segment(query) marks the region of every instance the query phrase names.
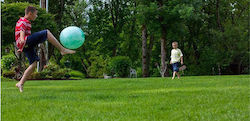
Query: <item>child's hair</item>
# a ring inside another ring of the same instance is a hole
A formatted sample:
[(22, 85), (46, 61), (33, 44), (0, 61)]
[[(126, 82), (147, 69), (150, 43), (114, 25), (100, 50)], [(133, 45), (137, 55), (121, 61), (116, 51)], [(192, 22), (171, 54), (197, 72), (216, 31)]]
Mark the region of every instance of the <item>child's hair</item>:
[(33, 13), (38, 10), (36, 8), (32, 6), (28, 6), (25, 10), (25, 14), (28, 14), (29, 12)]
[(171, 43), (173, 44), (177, 44), (179, 43), (175, 41), (173, 42)]

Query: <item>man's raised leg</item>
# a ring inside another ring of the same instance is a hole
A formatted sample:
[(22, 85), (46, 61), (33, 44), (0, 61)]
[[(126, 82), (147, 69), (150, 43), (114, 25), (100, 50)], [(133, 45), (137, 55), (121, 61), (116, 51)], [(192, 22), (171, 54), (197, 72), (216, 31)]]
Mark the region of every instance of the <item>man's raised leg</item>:
[(75, 52), (75, 51), (68, 49), (64, 48), (53, 35), (48, 29), (47, 32), (48, 41), (52, 44), (59, 50), (62, 55), (69, 54), (74, 54)]

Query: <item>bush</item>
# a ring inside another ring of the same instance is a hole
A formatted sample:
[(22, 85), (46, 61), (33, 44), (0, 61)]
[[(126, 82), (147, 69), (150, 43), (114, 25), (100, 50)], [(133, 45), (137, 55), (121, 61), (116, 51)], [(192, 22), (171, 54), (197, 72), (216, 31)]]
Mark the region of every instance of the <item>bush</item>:
[(47, 78), (54, 79), (63, 79), (68, 78), (70, 77), (69, 70), (71, 69), (66, 68), (62, 69), (61, 70), (57, 64), (50, 63), (52, 64), (47, 65), (47, 66), (44, 70), (40, 72), (36, 72), (32, 74), (32, 79), (49, 79)]
[(60, 67), (65, 68), (69, 68), (80, 71), (84, 71), (83, 70), (81, 62), (81, 56), (80, 55), (76, 55), (72, 56), (66, 55), (67, 56), (63, 56), (63, 57), (60, 61)]
[(88, 68), (88, 74), (92, 77), (96, 77), (100, 78), (104, 76), (102, 75), (105, 73), (107, 73), (107, 67), (109, 59), (110, 58), (106, 58), (102, 56), (96, 56), (98, 55), (90, 57), (91, 64)]
[(50, 78), (51, 76), (50, 71), (49, 70), (45, 70), (44, 68), (44, 70), (40, 72), (40, 75), (42, 79)]
[(61, 69), (52, 73), (52, 78), (55, 79), (64, 79), (67, 73), (65, 70), (66, 69)]
[(3, 77), (2, 75), (1, 77), (1, 81), (16, 81), (16, 80)]
[(73, 78), (79, 78), (80, 79), (85, 78), (85, 76), (82, 72), (74, 70), (71, 70), (69, 73), (70, 77)]
[(151, 77), (161, 77), (161, 75), (158, 69), (157, 68), (153, 68), (152, 70), (152, 74)]
[(120, 77), (127, 77), (129, 74), (129, 72), (131, 64), (131, 59), (130, 61), (129, 57), (123, 56), (117, 56), (113, 58), (112, 58), (109, 64), (109, 69), (110, 67), (111, 71), (118, 75)]
[(40, 72), (33, 72), (31, 75), (31, 79), (42, 79)]
[(58, 65), (54, 64), (51, 64), (47, 66), (48, 67), (43, 70), (44, 71), (38, 72), (36, 72), (32, 73), (31, 78), (34, 79), (50, 79), (48, 78), (53, 79), (65, 79), (67, 77), (69, 78), (70, 76), (69, 71), (70, 70), (66, 68), (64, 69), (60, 69)]
[(4, 71), (3, 73), (3, 77), (9, 78), (12, 79), (15, 77), (15, 72), (13, 71)]
[(42, 75), (42, 76), (46, 76), (44, 77), (48, 76), (46, 77), (51, 76), (52, 76), (52, 73), (59, 70), (60, 68), (57, 64), (51, 63), (48, 65), (47, 66), (44, 70), (43, 68)]
[(1, 61), (1, 65), (3, 70), (10, 70), (14, 63), (15, 63), (16, 59), (16, 58), (13, 54), (9, 54), (4, 56), (3, 56)]
[(142, 77), (142, 69), (143, 68), (140, 67), (136, 68), (137, 77)]

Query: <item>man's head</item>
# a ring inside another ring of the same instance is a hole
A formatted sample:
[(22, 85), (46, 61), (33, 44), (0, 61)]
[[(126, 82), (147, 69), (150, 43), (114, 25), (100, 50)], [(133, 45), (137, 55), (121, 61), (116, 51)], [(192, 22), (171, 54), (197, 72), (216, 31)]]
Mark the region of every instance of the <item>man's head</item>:
[(37, 17), (37, 9), (36, 8), (32, 6), (28, 6), (25, 10), (25, 16), (29, 18), (27, 19), (29, 19), (34, 21)]
[(178, 48), (178, 42), (174, 41), (176, 42), (172, 42), (172, 46), (174, 49)]

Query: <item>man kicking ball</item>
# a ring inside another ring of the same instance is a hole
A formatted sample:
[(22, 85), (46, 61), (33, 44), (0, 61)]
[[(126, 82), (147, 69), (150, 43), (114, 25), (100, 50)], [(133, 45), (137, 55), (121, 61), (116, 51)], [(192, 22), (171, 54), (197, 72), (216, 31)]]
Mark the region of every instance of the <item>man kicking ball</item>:
[(53, 35), (48, 29), (44, 30), (31, 34), (31, 22), (29, 21), (34, 21), (37, 17), (37, 12), (38, 12), (35, 7), (29, 6), (25, 9), (25, 16), (20, 18), (17, 22), (16, 25), (15, 30), (15, 34), (16, 44), (18, 48), (18, 52), (24, 52), (26, 57), (28, 58), (30, 66), (26, 69), (21, 79), (16, 85), (20, 92), (23, 92), (23, 86), (28, 77), (31, 75), (35, 68), (37, 64), (37, 60), (38, 62), (40, 60), (36, 53), (35, 47), (40, 43), (41, 43), (48, 39), (49, 42), (53, 45), (60, 51), (61, 55), (70, 54), (76, 53), (75, 52), (75, 51), (64, 48)]
[(171, 57), (170, 64), (172, 64), (173, 70), (173, 75), (172, 79), (174, 79), (176, 74), (177, 74), (179, 80), (180, 76), (179, 71), (180, 61), (182, 66), (183, 64), (183, 55), (181, 51), (178, 47), (178, 43), (177, 42), (173, 42), (172, 44), (172, 48), (173, 48), (171, 51)]

